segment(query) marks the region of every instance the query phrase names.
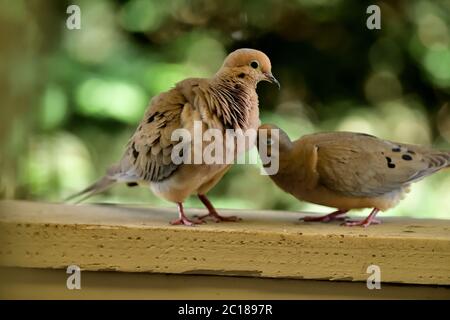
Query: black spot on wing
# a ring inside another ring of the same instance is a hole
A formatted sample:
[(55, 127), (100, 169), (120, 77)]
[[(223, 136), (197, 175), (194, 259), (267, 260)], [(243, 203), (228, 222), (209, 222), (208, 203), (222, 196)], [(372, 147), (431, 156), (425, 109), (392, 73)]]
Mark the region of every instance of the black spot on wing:
[(138, 186), (138, 183), (134, 182), (131, 182), (127, 183), (128, 188), (129, 187), (133, 187)]
[(400, 147), (396, 147), (392, 149), (392, 152), (400, 152), (401, 150), (401, 148)]
[(160, 115), (160, 113), (158, 112), (156, 112), (150, 116), (147, 120), (147, 123), (149, 123), (153, 122), (156, 117)]
[(387, 162), (387, 167), (392, 169), (393, 168), (397, 167), (396, 166), (392, 161), (393, 160), (389, 157), (385, 157), (385, 158)]
[(403, 160), (407, 161), (411, 161), (413, 159), (410, 155), (406, 154), (403, 154), (402, 157)]
[(237, 76), (240, 78), (245, 78), (245, 73), (241, 73)]

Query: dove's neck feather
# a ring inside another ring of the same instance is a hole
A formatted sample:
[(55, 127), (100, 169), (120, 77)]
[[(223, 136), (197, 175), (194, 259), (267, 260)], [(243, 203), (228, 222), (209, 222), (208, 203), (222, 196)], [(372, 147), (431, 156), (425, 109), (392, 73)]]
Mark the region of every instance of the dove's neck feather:
[(208, 92), (210, 99), (208, 106), (211, 112), (215, 113), (222, 121), (226, 127), (237, 129), (247, 129), (248, 125), (248, 121), (253, 108), (258, 108), (258, 100), (254, 85), (250, 85), (245, 81), (247, 80), (236, 77), (232, 77), (222, 74), (211, 79)]

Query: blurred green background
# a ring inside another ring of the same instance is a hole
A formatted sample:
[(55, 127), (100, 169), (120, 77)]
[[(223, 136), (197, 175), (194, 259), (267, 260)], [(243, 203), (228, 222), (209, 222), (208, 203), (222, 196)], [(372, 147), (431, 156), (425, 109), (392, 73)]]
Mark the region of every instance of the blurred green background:
[[(50, 201), (58, 201), (86, 186), (103, 174), (108, 165), (119, 159), (124, 146), (141, 118), (150, 98), (187, 77), (208, 77), (216, 72), (228, 52), (243, 46), (263, 50), (272, 60), (273, 72), (283, 85), (281, 91), (265, 83), (258, 88), (262, 121), (274, 123), (285, 129), (292, 138), (317, 131), (340, 130), (366, 132), (383, 138), (450, 149), (450, 81), (450, 1), (391, 0), (387, 1), (302, 0), (288, 1), (265, 0), (225, 1), (100, 0), (96, 1), (4, 1), (0, 3), (0, 90), (1, 94), (0, 133), (1, 197)], [(280, 190), (266, 177), (259, 174), (259, 166), (235, 165), (209, 195), (218, 208), (311, 210), (328, 213), (330, 209), (300, 202)], [(386, 214), (450, 218), (450, 174), (447, 170), (414, 185), (412, 191), (401, 205)], [(119, 186), (88, 201), (97, 202), (143, 203), (156, 206), (173, 206), (155, 197), (148, 189)], [(66, 29), (67, 8), (70, 3), (81, 7), (81, 30)], [(381, 30), (368, 30), (366, 8), (371, 3), (381, 7)], [(186, 206), (202, 207), (193, 196)]]

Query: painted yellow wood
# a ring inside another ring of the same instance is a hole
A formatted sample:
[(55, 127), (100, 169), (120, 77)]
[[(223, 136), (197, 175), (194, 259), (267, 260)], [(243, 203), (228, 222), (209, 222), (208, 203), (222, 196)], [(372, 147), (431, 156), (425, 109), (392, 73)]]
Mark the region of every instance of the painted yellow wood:
[[(176, 217), (175, 209), (112, 206), (114, 205), (71, 205), (16, 201), (1, 201), (0, 206), (0, 266), (39, 268), (63, 268), (76, 263), (82, 270), (166, 273), (175, 274), (231, 275), (255, 277), (357, 281), (365, 281), (369, 275), (366, 271), (369, 264), (381, 267), (381, 282), (450, 285), (450, 221), (397, 218), (382, 218), (385, 223), (367, 228), (351, 228), (341, 226), (337, 223), (305, 223), (298, 221), (300, 213), (277, 211), (249, 211), (221, 210), (222, 214), (237, 214), (245, 220), (237, 223), (210, 223), (196, 227), (172, 226), (167, 222)], [(188, 216), (205, 210), (187, 209)]]

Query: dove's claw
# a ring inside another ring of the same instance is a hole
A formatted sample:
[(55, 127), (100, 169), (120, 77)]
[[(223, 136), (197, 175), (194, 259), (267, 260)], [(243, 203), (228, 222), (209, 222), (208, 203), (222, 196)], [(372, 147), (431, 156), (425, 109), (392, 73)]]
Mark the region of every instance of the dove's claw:
[(381, 221), (375, 219), (369, 222), (368, 223), (365, 219), (360, 221), (354, 220), (350, 220), (343, 223), (340, 225), (347, 226), (358, 226), (367, 227), (372, 224), (381, 224)]
[(243, 219), (237, 216), (230, 216), (224, 217), (226, 216), (221, 216), (217, 214), (217, 216), (215, 216), (215, 221), (218, 222), (235, 222), (240, 221)]
[(367, 227), (372, 224), (381, 224), (381, 221), (374, 218), (379, 211), (379, 209), (375, 208), (373, 210), (368, 217), (363, 220), (359, 221), (347, 221), (342, 224), (342, 225), (347, 226), (358, 226)]
[(208, 214), (202, 216), (198, 216), (199, 219), (203, 221), (205, 219), (210, 218), (214, 220), (216, 222), (236, 222), (242, 220), (242, 219), (236, 216), (231, 216), (227, 217), (219, 215), (209, 200), (206, 196), (207, 195), (199, 194), (198, 196), (199, 198), (208, 210)]
[(191, 220), (186, 217), (182, 218), (179, 218), (171, 221), (170, 224), (173, 225), (179, 225), (194, 226), (198, 224), (202, 224), (206, 222), (205, 221), (199, 220)]
[(218, 223), (219, 222), (235, 222), (243, 220), (239, 217), (235, 216), (222, 216), (220, 215), (216, 212), (212, 212), (205, 215), (200, 216), (196, 216), (199, 220), (203, 221), (206, 219), (211, 218), (214, 222)]
[(177, 203), (178, 206), (179, 218), (174, 220), (169, 223), (172, 225), (179, 225), (194, 226), (194, 225), (206, 223), (205, 221), (198, 219), (192, 220), (185, 216), (184, 211), (182, 203)]
[(326, 215), (317, 217), (313, 216), (307, 216), (299, 219), (306, 222), (329, 222), (335, 220), (344, 220), (345, 218), (339, 216), (343, 215), (349, 211), (347, 210), (340, 210), (336, 211)]

